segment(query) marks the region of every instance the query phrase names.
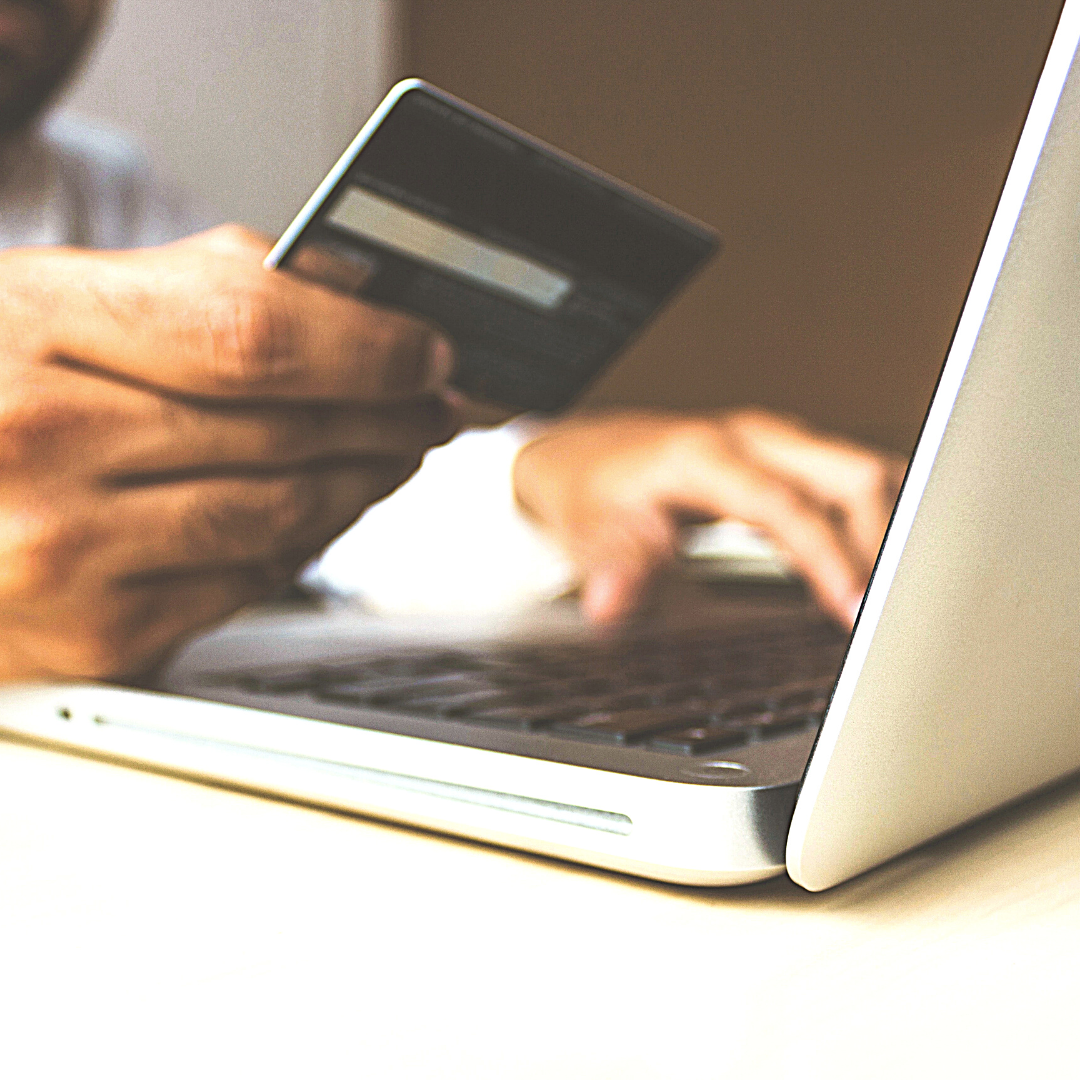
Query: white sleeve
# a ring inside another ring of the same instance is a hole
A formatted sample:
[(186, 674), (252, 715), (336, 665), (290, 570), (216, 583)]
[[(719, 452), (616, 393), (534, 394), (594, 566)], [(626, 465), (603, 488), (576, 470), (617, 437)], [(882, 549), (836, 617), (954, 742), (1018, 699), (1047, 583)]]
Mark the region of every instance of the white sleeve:
[(538, 424), (526, 418), (499, 428), (465, 431), (447, 445), (430, 451), (418, 473), (388, 498), (372, 507), (305, 571), (303, 582), (346, 595), (359, 595), (375, 609), (389, 613), (484, 612), (515, 609), (562, 595), (575, 582), (572, 566), (559, 549), (520, 512), (514, 496), (511, 471), (519, 449), (537, 435)]
[(64, 113), (51, 115), (42, 124), (41, 135), (69, 201), (74, 235), (56, 240), (99, 249), (118, 249), (155, 246), (171, 242), (217, 223), (220, 219), (178, 188), (157, 175), (143, 151), (130, 138), (106, 125)]

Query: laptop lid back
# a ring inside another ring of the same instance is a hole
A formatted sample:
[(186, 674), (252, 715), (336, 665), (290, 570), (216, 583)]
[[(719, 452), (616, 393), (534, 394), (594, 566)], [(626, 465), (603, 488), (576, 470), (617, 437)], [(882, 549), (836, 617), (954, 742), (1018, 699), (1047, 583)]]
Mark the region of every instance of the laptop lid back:
[(828, 887), (1080, 768), (1080, 58), (1080, 0), (1066, 1), (1006, 182), (828, 712), (804, 779), (788, 839), (787, 862), (791, 878), (812, 891)]

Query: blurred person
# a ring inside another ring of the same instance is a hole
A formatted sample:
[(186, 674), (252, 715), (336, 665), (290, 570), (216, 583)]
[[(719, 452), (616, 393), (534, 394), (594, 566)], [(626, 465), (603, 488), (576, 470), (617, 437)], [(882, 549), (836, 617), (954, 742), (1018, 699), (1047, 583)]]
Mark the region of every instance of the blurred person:
[[(261, 269), (267, 241), (234, 226), (171, 244), (200, 225), (188, 204), (156, 183), (138, 150), (117, 134), (63, 119), (41, 120), (51, 96), (75, 68), (105, 8), (105, 0), (0, 0), (0, 247), (0, 327), (5, 350), (0, 389), (0, 679), (131, 676), (154, 666), (187, 637), (279, 588), (333, 538), (416, 469), (425, 450), (452, 435), (451, 346), (430, 326)], [(550, 538), (569, 560), (560, 572), (583, 578), (586, 613), (601, 623), (623, 619), (640, 600), (651, 576), (673, 555), (682, 522), (733, 516), (762, 527), (805, 575), (825, 609), (847, 623), (865, 584), (898, 485), (899, 464), (882, 454), (807, 430), (795, 422), (753, 411), (703, 416), (627, 412), (467, 433), (431, 456), (416, 478), (345, 534), (308, 576), (350, 589), (361, 579), (412, 579), (419, 567), (401, 554), (400, 538), (438, 513), (440, 540), (455, 528), (480, 554), (498, 539), (482, 526), (500, 514), (533, 546), (505, 552), (503, 562), (528, 579), (533, 558), (552, 564)], [(447, 582), (464, 576), (446, 543), (426, 546), (427, 572)]]

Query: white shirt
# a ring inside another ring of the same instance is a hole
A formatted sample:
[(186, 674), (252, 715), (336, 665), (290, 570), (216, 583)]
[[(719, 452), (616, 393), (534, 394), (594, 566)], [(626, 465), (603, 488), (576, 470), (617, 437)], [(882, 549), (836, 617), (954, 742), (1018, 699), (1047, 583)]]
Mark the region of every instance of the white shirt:
[(109, 129), (61, 115), (49, 118), (41, 127), (0, 146), (0, 247), (72, 245), (95, 248), (131, 248), (163, 244), (206, 227), (212, 220), (189, 200), (153, 178), (147, 159), (129, 139)]
[[(418, 474), (389, 498), (371, 508), (306, 570), (304, 580), (343, 594), (362, 595), (370, 605), (386, 611), (503, 610), (550, 598), (567, 590), (574, 576), (568, 560), (516, 509), (511, 478), (514, 457), (535, 430), (530, 425), (514, 424), (496, 430), (467, 432), (428, 454)], [(0, 149), (0, 247), (64, 245), (117, 249), (160, 245), (212, 225), (212, 217), (155, 178), (145, 157), (130, 140), (110, 129), (60, 115)]]
[(517, 508), (512, 481), (513, 464), (519, 449), (536, 434), (533, 423), (519, 422), (494, 429), (465, 431), (446, 446), (429, 451), (419, 472), (391, 496), (371, 508), (312, 565), (302, 579), (329, 589), (360, 595), (377, 610), (396, 613), (507, 611), (559, 596), (574, 583), (574, 571), (568, 560)]

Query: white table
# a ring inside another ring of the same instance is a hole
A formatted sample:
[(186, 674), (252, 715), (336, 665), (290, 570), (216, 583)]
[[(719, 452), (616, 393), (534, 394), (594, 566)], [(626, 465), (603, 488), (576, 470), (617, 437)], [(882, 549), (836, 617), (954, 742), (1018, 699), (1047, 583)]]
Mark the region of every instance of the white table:
[(1073, 782), (829, 893), (808, 895), (785, 879), (740, 889), (700, 891), (651, 883), (0, 741), (0, 1029), (0, 1074), (13, 1080), (41, 1076), (175, 1077), (555, 1078), (1028, 1076), (1053, 1064), (1053, 1075), (1077, 1075), (1080, 991), (1080, 783)]

